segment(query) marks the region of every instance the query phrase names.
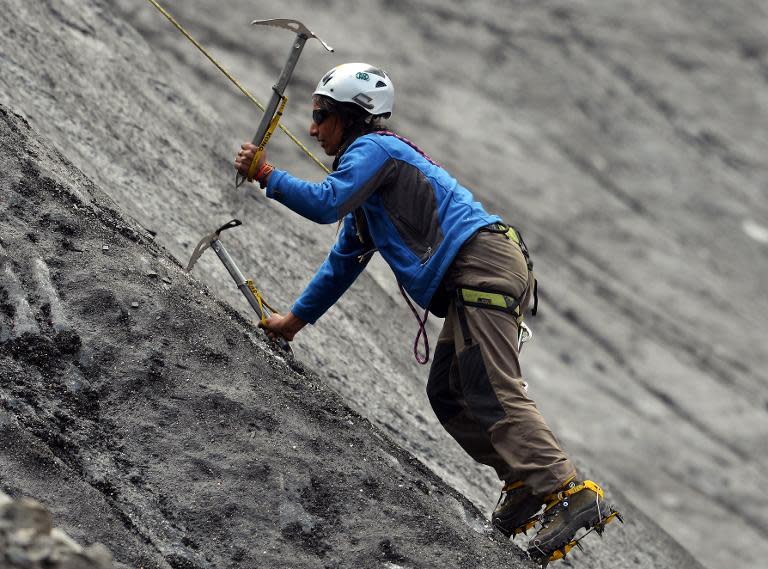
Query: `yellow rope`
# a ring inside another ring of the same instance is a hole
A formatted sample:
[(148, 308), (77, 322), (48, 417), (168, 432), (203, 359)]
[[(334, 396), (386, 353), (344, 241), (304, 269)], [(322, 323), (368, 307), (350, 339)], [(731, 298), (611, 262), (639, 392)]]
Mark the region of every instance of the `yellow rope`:
[[(205, 48), (200, 44), (155, 0), (146, 0), (151, 4), (163, 15), (199, 50), (249, 99), (264, 113), (265, 107), (233, 76), (217, 61), (213, 58)], [(331, 172), (314, 154), (285, 127), (279, 123), (279, 128), (308, 156), (320, 167), (328, 174)]]

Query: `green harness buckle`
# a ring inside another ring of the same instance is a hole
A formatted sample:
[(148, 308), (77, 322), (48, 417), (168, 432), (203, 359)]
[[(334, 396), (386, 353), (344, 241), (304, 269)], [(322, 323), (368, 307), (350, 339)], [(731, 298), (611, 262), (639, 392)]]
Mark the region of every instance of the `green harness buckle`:
[(520, 299), (516, 299), (508, 295), (501, 293), (479, 289), (474, 289), (458, 287), (457, 291), (464, 305), (482, 308), (490, 308), (505, 311), (520, 316)]

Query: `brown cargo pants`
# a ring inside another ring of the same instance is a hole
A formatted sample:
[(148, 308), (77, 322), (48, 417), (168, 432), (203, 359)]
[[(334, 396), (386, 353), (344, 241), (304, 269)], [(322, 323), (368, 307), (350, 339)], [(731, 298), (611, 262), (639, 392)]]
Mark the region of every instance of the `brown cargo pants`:
[[(427, 387), (429, 400), (441, 424), (472, 458), (495, 469), (500, 479), (509, 482), (521, 480), (537, 495), (545, 496), (556, 490), (575, 474), (575, 469), (556, 439), (533, 401), (524, 390), (517, 350), (518, 323), (515, 315), (501, 310), (463, 306), (469, 338), (463, 333), (454, 293), (435, 351)], [(447, 274), (445, 282), (449, 289), (458, 286), (496, 291), (517, 298), (524, 297), (520, 307), (523, 311), (530, 300), (533, 275), (529, 273), (526, 260), (519, 245), (505, 235), (480, 231), (462, 247)]]

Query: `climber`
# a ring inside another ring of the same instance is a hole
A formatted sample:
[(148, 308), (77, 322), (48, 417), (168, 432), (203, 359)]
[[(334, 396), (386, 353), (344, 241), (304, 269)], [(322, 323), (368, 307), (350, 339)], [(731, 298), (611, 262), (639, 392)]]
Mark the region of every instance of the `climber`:
[[(412, 142), (385, 129), (381, 122), (392, 114), (394, 97), (393, 82), (383, 70), (360, 62), (337, 66), (322, 77), (313, 95), (312, 120), (309, 133), (334, 160), (332, 173), (319, 183), (306, 182), (272, 166), (263, 154), (254, 178), (270, 197), (315, 223), (340, 223), (338, 238), (325, 261), (286, 315), (273, 314), (264, 326), (271, 337), (281, 336), (290, 341), (306, 324), (313, 324), (340, 298), (365, 267), (372, 254), (378, 251), (394, 272), (399, 284), (418, 305), (445, 319), (435, 350), (427, 386), (428, 398), (441, 424), (474, 460), (494, 468), (504, 486), (491, 520), (507, 537), (540, 522), (541, 528), (531, 543), (530, 555), (545, 561), (557, 551), (565, 552), (580, 527), (600, 529), (612, 512), (595, 482), (578, 480), (576, 470), (526, 391), (519, 364), (517, 339), (521, 320), (535, 293), (532, 265), (521, 235), (498, 216), (489, 214), (470, 192)], [(243, 175), (247, 175), (257, 147), (244, 143), (235, 160), (235, 168)]]

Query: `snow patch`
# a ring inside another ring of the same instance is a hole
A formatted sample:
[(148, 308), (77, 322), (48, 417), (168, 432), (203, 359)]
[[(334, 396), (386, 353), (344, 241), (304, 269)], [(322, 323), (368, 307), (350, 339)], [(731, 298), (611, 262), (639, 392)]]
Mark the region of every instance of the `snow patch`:
[(38, 284), (38, 288), (42, 295), (47, 298), (50, 309), (50, 317), (52, 326), (57, 333), (68, 329), (62, 308), (60, 298), (52, 283), (49, 269), (46, 263), (42, 259), (38, 258), (34, 264), (34, 274)]
[(483, 535), (487, 534), (489, 530), (486, 523), (482, 520), (478, 519), (473, 513), (467, 511), (466, 507), (455, 498), (451, 496), (445, 496), (445, 499), (449, 502), (450, 506), (469, 528), (476, 533)]
[(304, 533), (311, 533), (319, 520), (314, 516), (305, 510), (303, 506), (297, 502), (293, 501), (286, 501), (280, 503), (278, 507), (278, 514), (280, 527), (284, 529), (296, 523), (298, 523)]
[[(9, 295), (9, 300), (13, 304), (15, 309), (13, 323), (13, 327), (10, 333), (11, 338), (16, 338), (26, 333), (39, 333), (39, 329), (35, 320), (32, 310), (26, 297), (23, 292), (19, 279), (11, 269), (10, 264), (6, 263), (4, 267), (4, 285)], [(2, 338), (3, 341), (9, 338)]]
[(756, 241), (763, 244), (768, 244), (768, 228), (755, 222), (755, 221), (748, 219), (743, 221), (742, 227), (743, 231), (751, 238)]

